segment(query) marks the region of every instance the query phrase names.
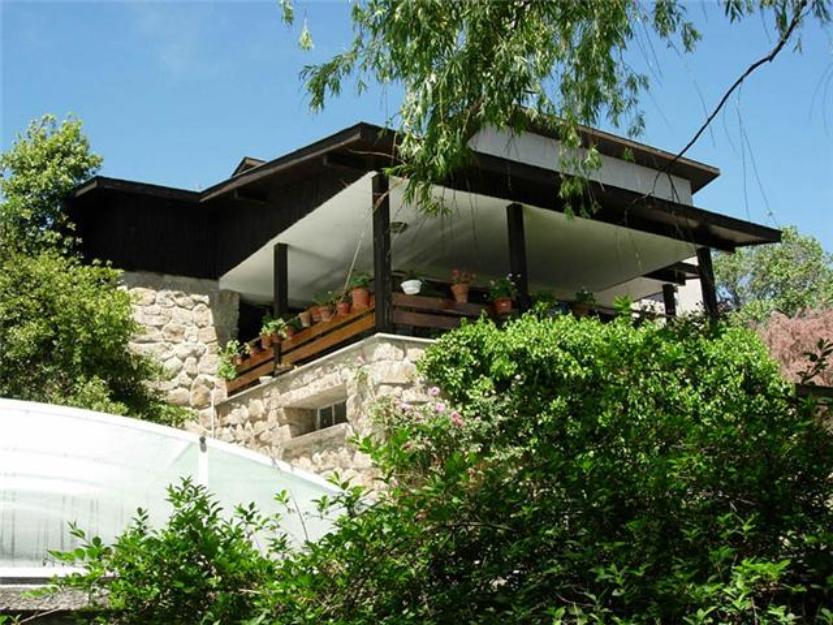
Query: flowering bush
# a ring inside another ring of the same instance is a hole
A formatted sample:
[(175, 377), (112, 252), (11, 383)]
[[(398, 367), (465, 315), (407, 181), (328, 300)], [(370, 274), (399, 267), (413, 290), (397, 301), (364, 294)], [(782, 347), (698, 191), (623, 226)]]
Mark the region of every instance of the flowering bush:
[[(801, 375), (808, 367), (808, 353), (813, 353), (819, 340), (833, 341), (833, 308), (823, 310), (813, 311), (792, 318), (779, 313), (772, 314), (766, 322), (757, 326), (757, 332), (769, 349), (771, 355), (781, 366), (782, 372), (791, 380), (798, 381)], [(814, 380), (816, 384), (833, 386), (833, 370), (828, 369), (822, 372), (818, 379)]]

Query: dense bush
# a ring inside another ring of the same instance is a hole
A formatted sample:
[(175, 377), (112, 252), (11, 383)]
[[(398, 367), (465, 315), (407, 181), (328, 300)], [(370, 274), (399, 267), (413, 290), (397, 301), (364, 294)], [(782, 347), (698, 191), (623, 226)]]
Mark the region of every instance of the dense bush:
[(44, 250), (34, 254), (16, 253), (0, 258), (0, 396), (80, 407), (167, 423), (178, 423), (184, 416), (184, 410), (167, 404), (147, 382), (161, 377), (161, 367), (129, 350), (129, 342), (138, 329), (132, 315), (129, 293), (118, 287), (119, 271), (99, 265), (84, 265), (75, 257), (53, 250)]
[[(377, 415), (387, 434), (382, 442), (362, 441), (383, 473), (387, 489), (363, 504), (361, 490), (349, 488), (339, 502), (348, 508), (334, 532), (295, 555), (275, 550), (275, 570), (247, 596), (239, 622), (372, 624), (507, 623), (738, 623), (833, 622), (833, 521), (831, 476), (833, 441), (818, 424), (816, 407), (798, 403), (754, 332), (743, 328), (682, 323), (668, 327), (559, 318), (539, 319), (529, 316), (500, 328), (485, 320), (448, 334), (429, 350), (420, 366), (425, 376), (440, 387), (427, 405), (382, 404)], [(170, 561), (191, 562), (191, 550), (175, 553), (148, 543), (140, 559), (149, 570)], [(129, 585), (110, 585), (117, 609), (132, 595), (145, 592), (151, 575), (131, 575)], [(161, 611), (138, 616), (119, 610), (110, 616), (123, 623), (160, 622)], [(120, 573), (120, 559), (111, 553), (97, 569)]]

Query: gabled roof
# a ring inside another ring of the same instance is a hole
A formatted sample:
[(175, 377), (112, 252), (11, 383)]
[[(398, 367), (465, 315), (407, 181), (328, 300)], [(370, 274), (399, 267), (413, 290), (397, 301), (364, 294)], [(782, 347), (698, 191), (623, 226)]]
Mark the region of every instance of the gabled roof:
[(234, 170), (232, 174), (232, 177), (236, 176), (248, 170), (259, 166), (266, 162), (264, 160), (248, 156), (244, 156)]

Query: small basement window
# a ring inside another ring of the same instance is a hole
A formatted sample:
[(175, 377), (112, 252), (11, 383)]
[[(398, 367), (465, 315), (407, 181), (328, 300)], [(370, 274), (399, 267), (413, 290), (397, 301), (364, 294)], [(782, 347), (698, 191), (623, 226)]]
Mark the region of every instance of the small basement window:
[(315, 414), (315, 429), (319, 430), (333, 426), (338, 424), (347, 422), (346, 400), (345, 400), (316, 409)]

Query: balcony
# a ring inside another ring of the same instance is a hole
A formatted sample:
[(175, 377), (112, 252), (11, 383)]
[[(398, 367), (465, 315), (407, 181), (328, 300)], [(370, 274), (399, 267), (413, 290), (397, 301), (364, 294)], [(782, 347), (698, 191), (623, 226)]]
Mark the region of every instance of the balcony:
[[(227, 393), (231, 395), (254, 385), (263, 377), (278, 374), (295, 366), (309, 362), (374, 332), (377, 325), (375, 301), (370, 306), (341, 315), (337, 315), (328, 321), (322, 321), (294, 333), (288, 338), (266, 348), (262, 348), (260, 338), (247, 342), (249, 355), (237, 366), (237, 377), (227, 382)], [(391, 293), (392, 322), (397, 333), (411, 335), (424, 334), (435, 335), (457, 327), (463, 319), (475, 320), (484, 314), (493, 318), (497, 316), (491, 304), (459, 303), (447, 298), (397, 293)]]

